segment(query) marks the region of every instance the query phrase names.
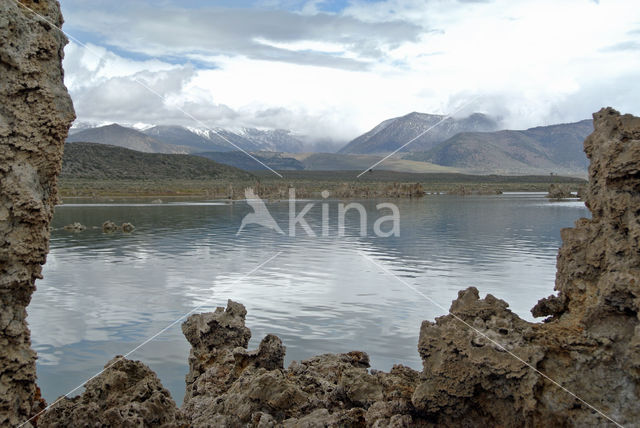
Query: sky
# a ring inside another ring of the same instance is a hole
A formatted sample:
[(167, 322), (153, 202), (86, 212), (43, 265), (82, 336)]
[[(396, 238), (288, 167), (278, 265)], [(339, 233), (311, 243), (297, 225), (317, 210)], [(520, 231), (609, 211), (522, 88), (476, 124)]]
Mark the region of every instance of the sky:
[(159, 124), (235, 128), (248, 127), (289, 129), (306, 139), (343, 143), (359, 135), (384, 120), (414, 112), (465, 116), (478, 111), (492, 116), (511, 129), (582, 120), (606, 105), (627, 113), (640, 114), (640, 10), (635, 0), (378, 0), (208, 0), (61, 0), (65, 23), (63, 28), (72, 38), (65, 50), (65, 78), (80, 122), (96, 124), (118, 123), (141, 127)]

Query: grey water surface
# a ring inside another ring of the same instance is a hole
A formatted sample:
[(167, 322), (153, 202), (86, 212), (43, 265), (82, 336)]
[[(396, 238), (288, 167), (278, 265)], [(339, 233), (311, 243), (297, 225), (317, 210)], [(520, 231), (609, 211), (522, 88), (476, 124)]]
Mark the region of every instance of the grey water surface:
[[(38, 381), (48, 402), (74, 388), (96, 373), (116, 354), (125, 354), (191, 310), (210, 311), (231, 299), (243, 303), (248, 309), (247, 324), (252, 331), (251, 349), (268, 333), (278, 334), (287, 348), (287, 363), (323, 353), (362, 350), (369, 353), (373, 368), (389, 370), (395, 362), (422, 369), (417, 347), (420, 323), (444, 314), (460, 290), (472, 286), (509, 302), (511, 310), (531, 321), (530, 309), (539, 299), (553, 293), (556, 253), (561, 242), (559, 230), (590, 214), (580, 201), (549, 203), (542, 194), (524, 193), (462, 197), (435, 195), (415, 200), (359, 200), (367, 209), (368, 236), (361, 237), (357, 212), (348, 212), (345, 237), (337, 234), (338, 201), (298, 201), (298, 213), (306, 203), (315, 203), (305, 218), (318, 236), (322, 231), (322, 203), (329, 203), (329, 236), (310, 237), (299, 227), (294, 238), (253, 224), (235, 236), (243, 216), (253, 210), (244, 202), (203, 201), (154, 204), (141, 202), (66, 204), (56, 208), (50, 254), (28, 311), (33, 344), (38, 353)], [(178, 323), (128, 357), (149, 364), (178, 403), (182, 402), (189, 349)], [(384, 238), (373, 235), (373, 222), (389, 212), (375, 209), (380, 202), (395, 202), (400, 210), (400, 236)], [(288, 233), (289, 203), (283, 201), (266, 204), (283, 230)], [(104, 234), (99, 227), (105, 220), (134, 223), (135, 232)], [(79, 234), (61, 229), (64, 225), (77, 221), (90, 227)], [(247, 277), (251, 271), (279, 252), (278, 256)]]

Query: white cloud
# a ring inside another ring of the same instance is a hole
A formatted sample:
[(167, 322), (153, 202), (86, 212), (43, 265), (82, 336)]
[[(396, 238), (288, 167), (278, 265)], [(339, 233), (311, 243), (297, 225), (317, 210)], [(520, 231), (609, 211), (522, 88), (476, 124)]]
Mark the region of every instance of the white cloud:
[[(144, 3), (121, 17), (114, 11), (100, 13), (79, 8), (66, 16), (72, 27), (92, 28), (120, 52), (136, 52), (127, 58), (95, 45), (89, 47), (101, 55), (101, 60), (73, 43), (67, 48), (66, 77), (81, 120), (191, 124), (175, 107), (183, 108), (212, 126), (253, 126), (287, 128), (314, 138), (348, 140), (385, 119), (412, 111), (447, 113), (464, 100), (478, 95), (478, 100), (464, 112), (481, 111), (502, 117), (508, 127), (526, 127), (555, 122), (580, 120), (606, 104), (628, 112), (640, 114), (637, 82), (640, 77), (640, 55), (634, 55), (640, 42), (640, 11), (632, 1), (612, 0), (598, 4), (582, 0), (559, 2), (550, 0), (473, 2), (390, 0), (372, 3), (357, 0), (338, 14), (316, 14), (317, 2), (309, 2), (301, 14), (256, 9), (158, 10), (149, 14)], [(169, 97), (165, 103), (135, 86), (134, 77), (153, 81), (154, 88)], [(140, 59), (138, 54), (157, 55), (159, 59)]]

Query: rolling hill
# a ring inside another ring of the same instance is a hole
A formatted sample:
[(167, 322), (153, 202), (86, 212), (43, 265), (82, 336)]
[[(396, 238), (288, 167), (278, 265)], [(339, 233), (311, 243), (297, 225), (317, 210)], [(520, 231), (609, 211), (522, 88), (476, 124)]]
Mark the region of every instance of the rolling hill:
[(428, 129), (433, 128), (407, 146), (403, 151), (425, 151), (431, 149), (437, 144), (461, 132), (476, 131), (495, 131), (498, 127), (497, 122), (484, 114), (476, 113), (462, 119), (450, 118), (440, 115), (435, 115), (414, 112), (404, 116), (387, 120), (381, 123), (371, 130), (353, 140), (340, 150), (339, 153), (358, 154), (371, 154), (392, 152)]
[(145, 153), (111, 145), (77, 142), (65, 144), (61, 178), (75, 178), (121, 180), (197, 179), (240, 179), (251, 178), (252, 175), (239, 169), (217, 163), (209, 159), (197, 156), (182, 154)]
[(586, 174), (588, 162), (583, 150), (583, 142), (593, 129), (591, 119), (578, 122), (533, 128), (521, 131), (508, 130), (493, 132), (470, 132), (460, 133), (439, 144), (431, 150), (404, 155), (406, 159), (436, 163), (440, 165), (458, 168), (477, 173), (520, 174)]
[(586, 170), (589, 164), (588, 160), (585, 156), (583, 143), (587, 136), (593, 132), (593, 119), (587, 119), (578, 122), (545, 126), (535, 127), (521, 132), (537, 141), (548, 150), (551, 157), (558, 164), (571, 168), (575, 167)]
[[(308, 153), (304, 154), (290, 154), (289, 156), (293, 157), (301, 162), (305, 170), (316, 171), (344, 171), (349, 170), (359, 172), (366, 170), (382, 159), (382, 156), (376, 155), (348, 154), (318, 153)], [(460, 172), (456, 169), (432, 164), (432, 163), (400, 159), (396, 157), (391, 157), (375, 167), (374, 170), (387, 170), (418, 173), (434, 173), (438, 172), (449, 173)]]

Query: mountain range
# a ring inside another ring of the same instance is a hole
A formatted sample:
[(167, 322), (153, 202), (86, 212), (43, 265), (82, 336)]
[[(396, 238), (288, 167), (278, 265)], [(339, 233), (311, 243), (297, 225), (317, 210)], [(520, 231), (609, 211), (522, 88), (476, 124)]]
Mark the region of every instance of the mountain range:
[(471, 132), (475, 131), (486, 132), (497, 130), (499, 126), (497, 121), (481, 113), (475, 113), (467, 117), (459, 119), (446, 116), (413, 112), (404, 116), (385, 120), (368, 132), (354, 139), (341, 149), (339, 153), (356, 154), (365, 154), (386, 153), (394, 151), (413, 139), (417, 136), (420, 136), (401, 150), (403, 151), (420, 151), (429, 150), (437, 144), (461, 132)]
[(439, 165), (452, 167), (476, 173), (518, 174), (539, 173), (578, 174), (586, 172), (589, 163), (582, 147), (584, 140), (593, 130), (592, 120), (584, 120), (579, 122), (532, 128), (520, 131), (506, 130), (491, 132), (462, 132), (438, 144), (429, 150), (421, 152), (414, 152), (404, 156), (405, 159), (435, 163)]
[(72, 134), (67, 138), (67, 142), (82, 142), (97, 143), (122, 147), (141, 152), (152, 153), (183, 154), (188, 153), (192, 150), (184, 145), (176, 145), (160, 141), (134, 129), (121, 126), (116, 123), (111, 125), (86, 129)]
[(305, 144), (288, 130), (261, 130), (253, 128), (243, 128), (237, 131), (221, 129), (208, 129), (188, 128), (180, 126), (155, 126), (142, 131), (114, 124), (104, 126), (82, 129), (71, 133), (66, 142), (89, 142), (113, 145), (149, 153), (171, 153), (226, 152), (243, 150), (248, 151), (265, 151), (297, 153), (304, 150)]
[(271, 168), (287, 170), (322, 170), (366, 169), (390, 153), (402, 147), (399, 152), (379, 165), (375, 169), (418, 172), (468, 172), (478, 174), (546, 174), (585, 175), (588, 163), (583, 150), (583, 142), (593, 129), (591, 120), (531, 128), (524, 130), (500, 130), (499, 121), (478, 112), (463, 119), (414, 112), (401, 117), (385, 120), (369, 131), (349, 142), (336, 153), (310, 153), (308, 142), (304, 142), (289, 130), (259, 130), (254, 128), (206, 130), (179, 126), (155, 126), (141, 131), (116, 124), (99, 127), (86, 127), (71, 134), (66, 141), (108, 144), (148, 153), (195, 154), (245, 170), (261, 170), (265, 167), (240, 151), (248, 151)]

